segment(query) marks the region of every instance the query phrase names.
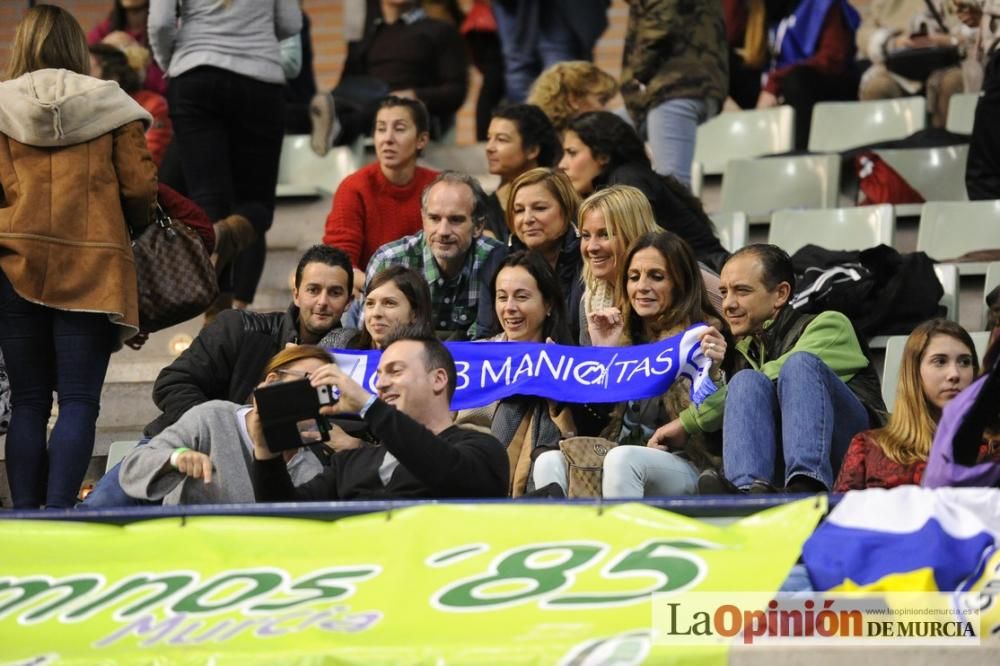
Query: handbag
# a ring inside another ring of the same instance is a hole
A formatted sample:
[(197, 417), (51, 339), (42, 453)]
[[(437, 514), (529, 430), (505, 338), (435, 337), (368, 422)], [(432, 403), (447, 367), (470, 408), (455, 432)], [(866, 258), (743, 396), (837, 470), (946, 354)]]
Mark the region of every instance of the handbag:
[[(959, 48), (953, 45), (905, 49), (886, 54), (885, 61), (885, 67), (891, 72), (907, 79), (924, 82), (936, 70), (956, 66), (962, 59), (962, 54)], [(942, 33), (947, 34), (949, 32), (939, 11), (931, 0), (924, 0), (927, 9)]]
[(936, 70), (956, 66), (962, 59), (961, 52), (957, 46), (934, 46), (921, 48), (904, 49), (887, 54), (885, 58), (885, 67), (891, 72), (904, 78), (916, 81), (925, 81)]
[(603, 464), (604, 459), (608, 452), (617, 445), (613, 442), (601, 437), (578, 436), (560, 440), (559, 447), (567, 462), (568, 468), (568, 478), (567, 498), (602, 497)]
[(196, 232), (184, 224), (172, 220), (157, 203), (154, 212), (154, 222), (133, 237), (132, 246), (137, 273), (140, 331), (154, 332), (186, 321), (204, 312), (218, 295), (217, 277), (204, 244)]

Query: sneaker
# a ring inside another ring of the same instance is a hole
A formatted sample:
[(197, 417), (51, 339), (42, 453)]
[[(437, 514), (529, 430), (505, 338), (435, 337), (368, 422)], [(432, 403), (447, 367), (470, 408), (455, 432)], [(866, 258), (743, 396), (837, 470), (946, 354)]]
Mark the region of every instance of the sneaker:
[(718, 495), (737, 494), (741, 491), (719, 472), (713, 469), (707, 469), (699, 475), (697, 483), (698, 491), (700, 495)]
[(312, 127), (311, 134), (311, 149), (320, 157), (324, 156), (329, 152), (341, 130), (341, 126), (336, 114), (334, 99), (329, 93), (319, 93), (312, 98), (309, 107), (309, 114)]

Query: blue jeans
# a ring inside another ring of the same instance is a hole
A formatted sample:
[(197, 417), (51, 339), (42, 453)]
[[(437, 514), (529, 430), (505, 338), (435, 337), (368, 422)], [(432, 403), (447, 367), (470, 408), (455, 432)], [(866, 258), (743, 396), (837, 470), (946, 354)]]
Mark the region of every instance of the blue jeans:
[(863, 405), (842, 380), (814, 354), (799, 352), (790, 355), (783, 365), (776, 383), (759, 371), (745, 370), (736, 373), (729, 382), (725, 405), (723, 458), (726, 477), (738, 487), (747, 489), (755, 479), (785, 486), (793, 476), (804, 476), (820, 482), (830, 489), (852, 437), (869, 427), (869, 417)]
[[(77, 508), (82, 509), (98, 509), (137, 506), (158, 505), (162, 503), (135, 499), (125, 493), (120, 484), (119, 473), (121, 461), (109, 470), (105, 474), (96, 484), (91, 492)], [(136, 445), (141, 446), (151, 441), (152, 437), (143, 437)]]
[(692, 165), (697, 127), (718, 112), (718, 103), (714, 100), (706, 100), (690, 98), (667, 99), (648, 112), (646, 120), (646, 131), (652, 156), (652, 165), (655, 171), (663, 175), (671, 175), (690, 188)]
[(538, 2), (534, 0), (522, 0), (509, 6), (501, 2), (491, 3), (500, 38), (504, 64), (506, 98), (509, 103), (521, 103), (527, 98), (531, 85), (541, 72), (552, 65), (569, 60), (592, 60), (592, 45), (582, 44), (552, 1)]
[[(14, 507), (18, 509), (73, 507), (92, 456), (102, 387), (117, 331), (105, 314), (63, 311), (32, 303), (20, 297), (4, 274), (0, 271), (0, 343), (7, 366), (11, 389), (12, 411), (6, 442), (7, 473)], [(58, 394), (59, 414), (47, 443), (46, 430), (51, 412), (54, 391)]]

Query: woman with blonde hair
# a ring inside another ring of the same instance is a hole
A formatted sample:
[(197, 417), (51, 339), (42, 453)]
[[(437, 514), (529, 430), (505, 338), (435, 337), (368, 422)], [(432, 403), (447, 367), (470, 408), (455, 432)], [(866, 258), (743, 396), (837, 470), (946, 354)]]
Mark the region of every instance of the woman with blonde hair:
[(649, 202), (639, 189), (626, 185), (614, 185), (594, 193), (582, 202), (579, 209), (580, 231), (580, 248), (583, 261), (582, 276), (584, 291), (580, 308), (580, 345), (590, 345), (591, 341), (585, 319), (592, 313), (608, 307), (619, 307), (624, 299), (619, 276), (627, 248), (640, 236), (658, 231)]
[[(145, 144), (144, 130), (151, 117), (116, 84), (89, 77), (90, 63), (84, 32), (69, 12), (49, 4), (31, 7), (17, 28), (5, 81), (0, 84), (0, 320), (0, 343), (11, 383), (13, 409), (6, 447), (7, 470), (15, 508), (73, 507), (92, 454), (102, 387), (111, 353), (138, 332), (138, 293), (129, 229), (140, 230), (149, 224), (149, 211), (156, 194), (156, 170)], [(59, 415), (47, 443), (46, 433), (54, 390), (59, 396)]]
[(549, 118), (557, 131), (561, 132), (573, 115), (588, 111), (605, 110), (608, 103), (618, 92), (617, 82), (612, 76), (589, 61), (568, 61), (555, 64), (548, 68), (535, 80), (526, 103), (540, 107)]
[[(713, 381), (722, 382), (720, 374), (728, 347), (726, 329), (718, 312), (708, 299), (697, 262), (689, 245), (675, 233), (662, 231), (644, 234), (631, 243), (623, 260), (619, 280), (624, 299), (620, 307), (611, 307), (591, 313), (587, 321), (595, 346), (610, 347), (655, 343), (681, 333), (696, 323), (709, 323), (700, 340), (700, 350), (712, 364)], [(665, 447), (646, 445), (656, 428), (671, 421), (690, 404), (690, 384), (687, 378), (678, 378), (663, 395), (640, 400), (631, 400), (617, 405), (602, 436), (618, 444), (604, 459), (603, 496), (616, 498), (671, 495), (695, 493), (699, 470), (717, 466), (718, 460), (709, 455), (720, 444), (705, 437), (691, 438), (682, 451), (667, 451)], [(541, 454), (535, 462), (534, 482), (537, 488), (553, 482), (567, 488), (565, 456), (555, 451)]]
[[(525, 172), (514, 180), (507, 197), (506, 218), (511, 237), (509, 243), (512, 252), (525, 249), (537, 251), (554, 270), (568, 305), (572, 339), (579, 339), (579, 305), (582, 292), (581, 272), (582, 264), (577, 231), (575, 226), (580, 200), (567, 176), (559, 170), (538, 167)], [(485, 324), (483, 330), (496, 332), (495, 315)]]
[(943, 407), (973, 382), (979, 371), (979, 362), (972, 339), (958, 323), (943, 319), (932, 319), (918, 326), (909, 336), (904, 347), (894, 408), (886, 425), (882, 428), (860, 432), (851, 442), (834, 485), (834, 493), (873, 487), (890, 488), (901, 485), (920, 484)]

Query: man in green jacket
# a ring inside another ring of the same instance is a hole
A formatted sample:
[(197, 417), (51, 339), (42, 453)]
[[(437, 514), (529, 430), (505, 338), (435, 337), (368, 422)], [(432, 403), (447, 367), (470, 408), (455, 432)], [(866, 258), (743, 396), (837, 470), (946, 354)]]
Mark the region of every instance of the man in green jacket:
[(849, 320), (840, 312), (828, 311), (816, 315), (797, 312), (787, 304), (794, 290), (794, 275), (790, 257), (777, 246), (760, 244), (746, 247), (733, 254), (721, 270), (722, 311), (737, 342), (736, 371), (727, 384), (697, 407), (692, 405), (654, 434), (648, 446), (666, 450), (678, 448), (690, 433), (723, 430), (723, 476), (710, 470), (698, 479), (701, 494), (733, 492), (773, 492), (778, 485), (790, 492), (815, 492), (830, 489), (850, 441), (857, 432), (881, 425), (885, 415), (879, 380)]

